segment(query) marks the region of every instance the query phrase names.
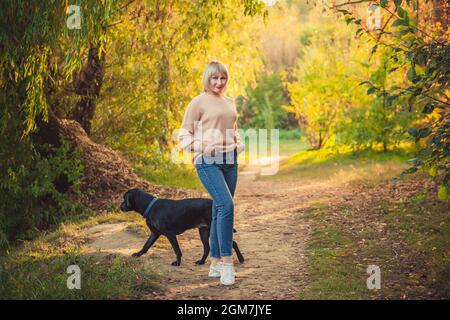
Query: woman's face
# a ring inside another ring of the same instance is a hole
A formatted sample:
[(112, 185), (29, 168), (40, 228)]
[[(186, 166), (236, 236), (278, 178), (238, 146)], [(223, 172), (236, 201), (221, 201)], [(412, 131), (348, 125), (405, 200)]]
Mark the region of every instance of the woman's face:
[(225, 90), (227, 82), (227, 78), (225, 74), (217, 73), (211, 76), (209, 80), (209, 88), (211, 92), (218, 95), (222, 94)]

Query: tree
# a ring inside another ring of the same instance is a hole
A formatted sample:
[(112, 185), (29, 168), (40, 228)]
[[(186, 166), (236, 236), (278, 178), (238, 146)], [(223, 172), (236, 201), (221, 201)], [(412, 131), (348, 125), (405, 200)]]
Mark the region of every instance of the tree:
[(91, 123), (95, 113), (97, 100), (104, 81), (105, 65), (106, 52), (102, 51), (100, 45), (94, 43), (89, 46), (87, 61), (74, 80), (74, 90), (77, 95), (79, 95), (79, 99), (71, 112), (70, 118), (79, 122), (89, 136), (91, 133)]
[[(119, 149), (131, 160), (139, 162), (146, 158), (146, 166), (165, 168), (167, 161), (163, 158), (170, 147), (171, 133), (178, 128), (185, 108), (189, 100), (202, 91), (201, 73), (209, 59), (219, 59), (228, 65), (232, 77), (226, 93), (231, 96), (238, 95), (243, 80), (250, 78), (259, 66), (259, 59), (256, 48), (249, 48), (244, 44), (250, 44), (254, 39), (250, 31), (242, 28), (250, 23), (252, 18), (241, 14), (246, 8), (235, 0), (222, 1), (223, 6), (203, 1), (194, 2), (186, 1), (174, 2), (170, 8), (162, 6), (156, 11), (156, 5), (136, 3), (122, 20), (125, 21), (110, 30), (111, 35), (115, 40), (108, 48), (109, 55), (106, 71), (107, 86), (103, 91), (96, 116), (94, 117), (93, 138), (114, 148)], [(169, 12), (163, 20), (154, 15), (154, 10), (164, 16), (163, 10)]]
[[(74, 13), (69, 10), (74, 8), (63, 1), (21, 1), (5, 0), (0, 3), (0, 116), (0, 173), (0, 247), (30, 228), (55, 221), (57, 213), (66, 212), (67, 207), (73, 208), (62, 195), (82, 174), (75, 152), (66, 145), (60, 118), (71, 116), (81, 122), (85, 129), (89, 131), (104, 80), (105, 63), (107, 56), (106, 48), (111, 27), (121, 22), (116, 20), (130, 4), (144, 1), (130, 0), (125, 3), (115, 0), (79, 0)], [(161, 55), (158, 104), (163, 121), (152, 123), (154, 127), (170, 128), (171, 106), (169, 97), (167, 72), (171, 70), (166, 58), (177, 42), (178, 33), (173, 33), (173, 39), (165, 38), (168, 19), (173, 13), (169, 7), (174, 4), (182, 4), (194, 13), (203, 7), (211, 8), (222, 3), (218, 0), (199, 0), (194, 7), (191, 1), (180, 0), (169, 2), (156, 1), (155, 10), (148, 11), (148, 16), (153, 16), (155, 24), (164, 31), (160, 33), (148, 31), (149, 47), (158, 46), (155, 56)], [(264, 11), (264, 5), (255, 0), (244, 0), (245, 13), (251, 15)], [(79, 13), (81, 20), (80, 28), (70, 29), (67, 21)], [(188, 29), (181, 30), (181, 36), (197, 31), (197, 26), (187, 23)], [(194, 18), (197, 23), (201, 20), (212, 24), (216, 16)], [(155, 34), (164, 36), (154, 38)]]
[[(370, 11), (381, 7), (386, 17), (382, 27), (378, 30), (369, 30), (354, 12), (344, 9), (346, 2), (334, 7), (344, 15), (346, 20), (359, 26), (357, 33), (364, 32), (375, 40), (373, 52), (382, 46), (390, 50), (391, 54), (390, 58), (396, 65), (389, 69), (389, 73), (394, 72), (401, 67), (406, 68), (407, 85), (395, 87), (390, 90), (386, 91), (369, 81), (364, 82), (369, 88), (370, 92), (383, 92), (384, 97), (390, 101), (407, 98), (412, 110), (418, 110), (422, 116), (417, 126), (409, 128), (408, 131), (415, 141), (426, 140), (426, 157), (411, 159), (412, 167), (404, 171), (404, 174), (414, 173), (420, 168), (430, 173), (430, 175), (440, 177), (442, 183), (439, 189), (439, 197), (443, 200), (447, 200), (450, 178), (450, 135), (449, 110), (450, 103), (448, 94), (450, 67), (450, 50), (448, 42), (448, 27), (449, 5), (443, 1), (397, 1), (391, 2), (385, 1), (371, 1)], [(429, 23), (430, 12), (436, 23)]]
[(351, 113), (355, 110), (365, 107), (368, 99), (361, 99), (363, 91), (358, 88), (358, 77), (365, 73), (365, 68), (357, 61), (362, 59), (365, 52), (365, 46), (360, 47), (351, 35), (351, 30), (347, 28), (332, 15), (327, 16), (323, 13), (318, 14), (317, 11), (312, 11), (309, 24), (304, 25), (303, 34), (308, 35), (308, 41), (303, 42), (300, 57), (297, 62), (297, 67), (292, 74), (295, 81), (286, 84), (291, 100), (287, 110), (295, 115), (301, 128), (313, 149), (320, 149), (328, 142), (329, 138), (335, 139), (337, 132), (345, 127), (339, 125), (348, 119), (344, 116), (345, 112)]
[(287, 115), (286, 111), (282, 107), (285, 103), (285, 99), (283, 95), (284, 90), (281, 78), (279, 74), (275, 73), (270, 75), (261, 74), (256, 82), (256, 87), (252, 88), (249, 84), (246, 88), (246, 95), (241, 97), (238, 109), (243, 110), (242, 123), (246, 126), (257, 128), (264, 128), (269, 130), (275, 128), (280, 128), (282, 121)]

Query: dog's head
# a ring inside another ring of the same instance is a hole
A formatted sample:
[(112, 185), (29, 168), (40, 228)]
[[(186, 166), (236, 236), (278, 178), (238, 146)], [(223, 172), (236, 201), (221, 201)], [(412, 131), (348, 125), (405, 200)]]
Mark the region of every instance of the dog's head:
[(138, 189), (129, 189), (124, 195), (124, 199), (120, 206), (121, 211), (128, 212), (126, 211), (131, 211), (135, 210), (135, 196), (138, 191)]

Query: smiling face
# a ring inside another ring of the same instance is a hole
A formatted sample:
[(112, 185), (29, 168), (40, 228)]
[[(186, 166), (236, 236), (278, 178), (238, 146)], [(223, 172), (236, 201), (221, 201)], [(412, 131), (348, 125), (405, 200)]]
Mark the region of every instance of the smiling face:
[(209, 89), (213, 94), (220, 95), (224, 93), (226, 88), (227, 82), (227, 78), (226, 74), (220, 73), (214, 73), (209, 79)]

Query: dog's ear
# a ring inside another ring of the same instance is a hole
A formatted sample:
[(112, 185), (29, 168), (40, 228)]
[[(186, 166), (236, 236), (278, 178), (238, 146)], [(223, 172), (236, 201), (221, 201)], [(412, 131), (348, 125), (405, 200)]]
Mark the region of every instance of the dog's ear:
[(125, 203), (127, 208), (130, 209), (131, 207), (131, 203), (130, 199), (131, 193), (127, 192), (124, 197), (125, 197)]

